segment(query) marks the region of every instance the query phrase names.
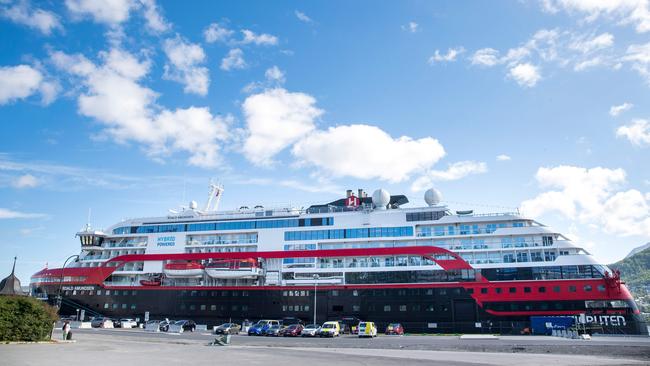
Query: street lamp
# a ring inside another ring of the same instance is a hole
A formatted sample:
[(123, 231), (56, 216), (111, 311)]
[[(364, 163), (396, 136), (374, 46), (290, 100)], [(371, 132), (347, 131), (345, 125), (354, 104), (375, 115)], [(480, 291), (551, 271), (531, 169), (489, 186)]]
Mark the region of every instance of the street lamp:
[(314, 308), (313, 323), (316, 324), (316, 318), (317, 298), (317, 287), (319, 276), (318, 274), (314, 274), (313, 276), (314, 282)]
[(76, 257), (78, 260), (79, 256), (80, 255), (72, 255), (66, 259), (61, 270), (61, 276), (57, 299), (57, 313), (58, 311), (60, 316), (60, 313), (62, 298), (61, 294), (63, 281), (64, 281), (64, 273), (65, 267), (67, 263), (70, 259)]

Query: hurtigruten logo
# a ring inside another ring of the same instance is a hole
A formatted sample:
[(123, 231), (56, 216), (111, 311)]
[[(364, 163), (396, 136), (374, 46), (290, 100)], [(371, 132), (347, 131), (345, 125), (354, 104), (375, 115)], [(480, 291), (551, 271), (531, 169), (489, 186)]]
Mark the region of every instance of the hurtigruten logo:
[(173, 236), (165, 236), (163, 237), (158, 237), (157, 240), (157, 246), (160, 247), (171, 246), (175, 246), (175, 237)]

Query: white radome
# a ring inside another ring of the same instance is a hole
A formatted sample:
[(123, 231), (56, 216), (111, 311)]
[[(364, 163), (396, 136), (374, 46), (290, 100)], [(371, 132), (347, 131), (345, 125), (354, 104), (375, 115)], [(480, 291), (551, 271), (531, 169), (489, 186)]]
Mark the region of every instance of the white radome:
[(424, 197), (425, 202), (430, 206), (435, 206), (439, 204), (442, 199), (442, 195), (441, 194), (438, 190), (434, 188), (430, 188), (425, 192)]
[(377, 209), (386, 209), (386, 207), (390, 201), (390, 196), (389, 192), (383, 189), (378, 189), (373, 192), (372, 197), (372, 201), (374, 205), (375, 205)]
[(197, 202), (193, 200), (192, 202), (191, 200), (189, 207), (190, 205), (190, 209), (194, 210), (198, 207)]

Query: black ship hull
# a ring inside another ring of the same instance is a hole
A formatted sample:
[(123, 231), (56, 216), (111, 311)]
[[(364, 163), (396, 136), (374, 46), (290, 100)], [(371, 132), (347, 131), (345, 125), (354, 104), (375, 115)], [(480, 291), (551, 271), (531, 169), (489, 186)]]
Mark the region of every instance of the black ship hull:
[[(542, 301), (517, 302), (517, 309), (532, 309), (529, 313), (508, 311), (496, 314), (479, 305), (467, 290), (461, 287), (416, 287), (406, 288), (356, 289), (348, 287), (334, 290), (316, 289), (316, 321), (338, 320), (349, 316), (376, 322), (381, 332), (388, 323), (399, 322), (411, 333), (480, 333), (525, 334), (531, 332), (531, 316), (577, 316), (585, 313), (594, 332), (613, 334), (649, 334), (646, 325), (632, 309), (614, 312), (603, 309), (585, 309), (585, 302), (577, 300), (552, 301), (550, 309), (563, 309), (556, 311), (534, 311), (550, 307)], [(83, 309), (86, 317), (98, 315), (114, 318), (138, 318), (142, 321), (147, 313), (150, 319), (190, 319), (209, 327), (231, 321), (236, 322), (295, 317), (306, 323), (314, 322), (314, 288), (289, 289), (223, 288), (201, 288), (169, 289), (158, 287), (118, 288), (103, 288), (99, 286), (62, 286), (62, 299), (61, 314), (74, 315)], [(56, 285), (37, 287), (36, 292), (47, 293), (50, 302), (55, 303), (59, 289)]]

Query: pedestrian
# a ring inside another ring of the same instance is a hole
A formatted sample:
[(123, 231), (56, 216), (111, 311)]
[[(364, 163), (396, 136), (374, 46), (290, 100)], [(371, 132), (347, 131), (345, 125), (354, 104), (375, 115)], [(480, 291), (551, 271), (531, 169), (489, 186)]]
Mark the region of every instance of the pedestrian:
[(63, 340), (67, 340), (67, 337), (70, 330), (70, 326), (69, 321), (65, 321), (63, 327), (62, 326), (63, 334)]

